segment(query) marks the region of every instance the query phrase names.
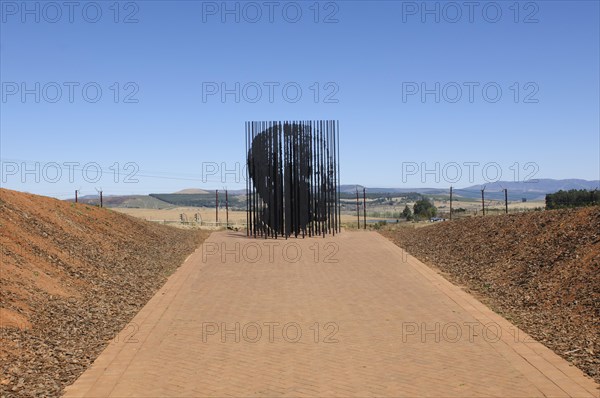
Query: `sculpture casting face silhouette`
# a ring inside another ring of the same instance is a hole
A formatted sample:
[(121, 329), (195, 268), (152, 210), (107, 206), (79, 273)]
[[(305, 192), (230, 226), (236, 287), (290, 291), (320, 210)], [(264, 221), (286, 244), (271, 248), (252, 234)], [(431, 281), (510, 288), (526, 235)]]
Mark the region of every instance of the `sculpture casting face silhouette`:
[(306, 123), (277, 123), (253, 136), (247, 157), (249, 175), (256, 191), (255, 199), (258, 207), (258, 223), (287, 236), (304, 232), (311, 221), (327, 221), (331, 214), (330, 206), (335, 202), (335, 165), (332, 159), (327, 140), (320, 128)]

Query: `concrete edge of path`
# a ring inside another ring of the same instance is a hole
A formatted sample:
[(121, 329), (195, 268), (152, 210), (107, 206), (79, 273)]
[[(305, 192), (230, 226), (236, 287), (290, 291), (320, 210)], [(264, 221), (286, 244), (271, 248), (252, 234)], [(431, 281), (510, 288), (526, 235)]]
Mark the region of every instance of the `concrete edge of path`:
[[(483, 325), (491, 323), (500, 327), (495, 335), (498, 343), (491, 343), (496, 351), (512, 362), (516, 363), (525, 376), (546, 396), (595, 397), (600, 397), (600, 386), (581, 370), (564, 359), (492, 310), (461, 288), (455, 285), (446, 279), (439, 273), (422, 262), (388, 239), (377, 233), (381, 238), (385, 239), (390, 249), (402, 251), (411, 266), (420, 273), (442, 292), (477, 319)], [(556, 388), (546, 388), (549, 380)]]
[(179, 292), (187, 274), (185, 268), (193, 266), (194, 260), (202, 255), (202, 247), (209, 237), (193, 252), (184, 261), (155, 294), (114, 339), (110, 341), (106, 348), (100, 353), (95, 361), (80, 376), (74, 383), (66, 387), (63, 392), (63, 398), (85, 396), (87, 392), (93, 388), (97, 389), (97, 381), (102, 377), (101, 393), (97, 396), (109, 396), (116, 385), (120, 376), (129, 365), (130, 361), (134, 358), (142, 344), (152, 333), (153, 327), (140, 328), (140, 324), (149, 325), (156, 324), (166, 311)]

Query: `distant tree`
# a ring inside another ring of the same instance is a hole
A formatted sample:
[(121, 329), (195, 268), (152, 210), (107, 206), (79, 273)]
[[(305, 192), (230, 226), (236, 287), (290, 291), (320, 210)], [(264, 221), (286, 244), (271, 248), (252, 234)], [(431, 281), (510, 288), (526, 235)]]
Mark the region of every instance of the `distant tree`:
[(546, 194), (546, 209), (553, 209), (577, 207), (592, 205), (600, 205), (600, 193), (596, 190), (592, 191), (571, 189), (573, 190), (565, 191), (561, 190), (553, 194)]
[(413, 216), (413, 214), (411, 210), (407, 204), (401, 214), (403, 218), (404, 218), (408, 221), (412, 220)]
[(427, 218), (435, 217), (437, 213), (437, 208), (426, 198), (424, 197), (416, 201), (413, 207), (413, 210), (415, 217), (423, 218)]

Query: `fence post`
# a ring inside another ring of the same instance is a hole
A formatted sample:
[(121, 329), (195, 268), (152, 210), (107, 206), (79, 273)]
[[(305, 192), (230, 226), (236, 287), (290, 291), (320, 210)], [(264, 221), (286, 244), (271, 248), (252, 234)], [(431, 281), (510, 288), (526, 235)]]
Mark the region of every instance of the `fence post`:
[(482, 209), (482, 215), (485, 216), (485, 209), (484, 192), (485, 188), (481, 190)]
[(218, 188), (216, 191), (216, 201), (215, 205), (216, 217), (216, 226), (218, 223)]
[(356, 202), (357, 220), (357, 229), (360, 229), (360, 219), (359, 202), (359, 198), (358, 189), (356, 189)]
[(363, 188), (363, 221), (364, 229), (366, 229), (366, 188)]
[(452, 206), (453, 192), (453, 188), (451, 185), (450, 190), (450, 212), (449, 219), (452, 220)]
[(225, 189), (226, 206), (226, 228), (230, 227), (229, 226), (228, 211), (228, 191), (226, 190)]

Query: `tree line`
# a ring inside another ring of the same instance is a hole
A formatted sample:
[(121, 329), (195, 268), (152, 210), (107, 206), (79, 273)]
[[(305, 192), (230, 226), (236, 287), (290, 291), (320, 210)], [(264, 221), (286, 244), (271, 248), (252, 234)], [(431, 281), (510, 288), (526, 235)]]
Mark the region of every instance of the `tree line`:
[(552, 194), (547, 194), (545, 200), (547, 210), (554, 209), (580, 207), (594, 205), (600, 205), (600, 192), (597, 190), (590, 191), (583, 189), (580, 190), (572, 189), (568, 191), (561, 190)]

